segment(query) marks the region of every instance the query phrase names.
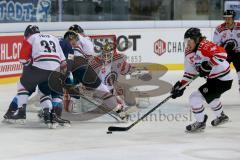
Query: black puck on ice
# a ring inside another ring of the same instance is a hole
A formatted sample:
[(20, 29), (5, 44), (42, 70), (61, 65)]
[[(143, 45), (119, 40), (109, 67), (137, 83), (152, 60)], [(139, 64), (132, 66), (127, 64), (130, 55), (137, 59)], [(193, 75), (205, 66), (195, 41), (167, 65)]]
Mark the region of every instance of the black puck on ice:
[(112, 134), (112, 132), (110, 131), (105, 132), (108, 134)]

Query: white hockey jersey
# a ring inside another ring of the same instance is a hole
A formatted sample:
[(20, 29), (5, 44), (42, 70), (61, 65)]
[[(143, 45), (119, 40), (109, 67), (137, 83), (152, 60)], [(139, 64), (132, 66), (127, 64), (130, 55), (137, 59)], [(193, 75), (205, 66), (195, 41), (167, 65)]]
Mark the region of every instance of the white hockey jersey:
[(77, 56), (85, 56), (83, 57), (93, 56), (95, 55), (94, 48), (94, 46), (90, 38), (81, 34), (78, 34), (78, 38), (79, 38), (78, 42), (78, 46), (73, 49), (77, 52), (74, 52), (74, 55)]
[(226, 61), (227, 55), (223, 47), (218, 46), (214, 43), (207, 40), (202, 40), (199, 45), (198, 49), (196, 52), (192, 52), (187, 49), (186, 48), (185, 52), (184, 73), (182, 81), (183, 84), (193, 80), (195, 76), (199, 74), (196, 68), (204, 61), (209, 61), (212, 65), (212, 69), (210, 73), (206, 78), (210, 78), (211, 79), (216, 78), (224, 81), (233, 79), (231, 74), (230, 71), (230, 66), (228, 62)]
[(126, 62), (126, 56), (122, 54), (114, 54), (113, 57), (113, 59), (111, 63), (107, 63), (107, 64), (102, 60), (101, 56), (96, 57), (92, 62), (91, 60), (91, 64), (90, 64), (99, 76), (103, 83), (104, 84), (108, 87), (109, 90), (113, 89), (114, 86), (113, 86), (116, 81), (117, 81), (119, 74), (123, 75), (127, 74), (130, 70), (131, 69), (131, 65)]
[(236, 52), (240, 52), (240, 24), (239, 22), (235, 22), (234, 28), (232, 30), (227, 28), (226, 25), (226, 23), (224, 23), (216, 27), (213, 38), (213, 42), (220, 46), (224, 46), (223, 47), (229, 42), (233, 42), (235, 45), (234, 51)]
[(23, 43), (20, 53), (20, 57), (19, 59), (22, 64), (25, 64), (30, 62), (31, 60), (33, 66), (46, 70), (52, 70), (52, 71), (57, 69), (64, 60), (65, 62), (65, 57), (61, 48), (58, 38), (49, 34), (45, 34), (37, 33), (38, 34), (34, 34), (27, 39), (24, 40)]

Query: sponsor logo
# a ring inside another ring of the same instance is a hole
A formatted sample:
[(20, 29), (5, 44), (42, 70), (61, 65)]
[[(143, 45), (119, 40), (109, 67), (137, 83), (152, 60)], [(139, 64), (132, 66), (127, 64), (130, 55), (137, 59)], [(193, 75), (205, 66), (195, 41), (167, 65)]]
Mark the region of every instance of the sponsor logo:
[(161, 55), (166, 52), (166, 42), (161, 39), (158, 39), (154, 44), (154, 52), (158, 55), (160, 56)]
[(155, 53), (160, 56), (166, 52), (171, 53), (184, 53), (185, 49), (185, 47), (184, 42), (176, 41), (165, 41), (159, 38), (156, 42), (155, 40), (154, 47), (154, 53)]

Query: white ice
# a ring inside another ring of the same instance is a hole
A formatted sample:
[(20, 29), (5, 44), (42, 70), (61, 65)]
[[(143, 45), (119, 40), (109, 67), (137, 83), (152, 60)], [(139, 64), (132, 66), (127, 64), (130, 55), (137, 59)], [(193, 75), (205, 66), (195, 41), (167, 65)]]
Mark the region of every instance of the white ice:
[[(36, 113), (27, 112), (27, 121), (25, 125), (0, 123), (0, 160), (99, 160), (193, 160), (240, 160), (240, 104), (236, 72), (232, 71), (235, 77), (232, 89), (221, 97), (225, 112), (230, 118), (230, 122), (215, 128), (210, 125), (211, 120), (215, 117), (209, 108), (204, 109), (209, 116), (205, 132), (193, 134), (185, 133), (185, 126), (195, 120), (189, 111), (188, 96), (201, 85), (205, 81), (202, 79), (198, 79), (190, 85), (183, 96), (175, 100), (170, 100), (162, 106), (155, 112), (155, 116), (159, 119), (155, 121), (150, 121), (150, 117), (127, 132), (123, 132), (110, 134), (106, 134), (107, 127), (111, 125), (126, 126), (132, 123), (117, 123), (107, 116), (88, 122), (73, 122), (71, 128), (65, 128), (49, 129), (43, 124), (39, 123)], [(16, 91), (16, 84), (9, 84), (7, 85), (0, 85), (0, 116), (2, 117)], [(169, 71), (161, 79), (165, 80), (173, 84), (181, 77), (182, 72)], [(141, 112), (145, 112), (169, 95), (166, 94), (160, 97), (151, 98), (151, 105)], [(166, 116), (164, 121), (164, 117), (160, 117), (159, 113)], [(185, 116), (180, 118), (175, 116)], [(174, 115), (176, 120), (172, 119)]]

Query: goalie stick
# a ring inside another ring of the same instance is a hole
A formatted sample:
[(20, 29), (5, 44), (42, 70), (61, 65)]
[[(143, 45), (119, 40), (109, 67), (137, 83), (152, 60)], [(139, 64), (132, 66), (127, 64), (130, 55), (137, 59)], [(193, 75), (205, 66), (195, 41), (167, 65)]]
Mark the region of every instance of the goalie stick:
[[(106, 133), (109, 133), (118, 131), (122, 132), (120, 131), (127, 131), (133, 127), (141, 121), (150, 114), (158, 108), (163, 104), (167, 102), (171, 97), (172, 99), (172, 94), (170, 95), (163, 100), (163, 101), (158, 104), (153, 108), (150, 110), (145, 114), (137, 120), (130, 125), (126, 127), (123, 127), (111, 126), (108, 128), (108, 132)], [(181, 87), (180, 86), (179, 90), (183, 89), (192, 82), (188, 82), (190, 83), (187, 83)], [(197, 78), (197, 76), (193, 78), (193, 80)]]

